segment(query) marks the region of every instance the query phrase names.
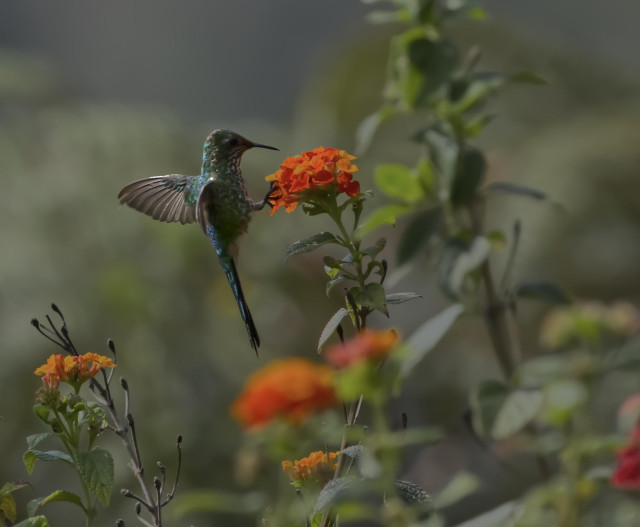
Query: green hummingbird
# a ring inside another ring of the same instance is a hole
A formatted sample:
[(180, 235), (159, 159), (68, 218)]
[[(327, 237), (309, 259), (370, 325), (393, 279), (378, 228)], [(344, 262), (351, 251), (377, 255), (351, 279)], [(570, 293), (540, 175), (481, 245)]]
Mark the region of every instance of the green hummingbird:
[(200, 175), (190, 176), (175, 174), (145, 178), (126, 185), (118, 194), (119, 201), (158, 220), (166, 222), (179, 222), (183, 224), (198, 222), (213, 244), (233, 293), (246, 326), (252, 348), (256, 351), (261, 342), (244, 295), (236, 267), (239, 237), (247, 231), (252, 212), (260, 210), (267, 204), (271, 205), (270, 200), (273, 190), (273, 184), (262, 201), (254, 202), (250, 199), (240, 168), (240, 160), (245, 151), (252, 148), (278, 149), (274, 147), (252, 142), (230, 130), (218, 129), (209, 134), (203, 146), (203, 161)]

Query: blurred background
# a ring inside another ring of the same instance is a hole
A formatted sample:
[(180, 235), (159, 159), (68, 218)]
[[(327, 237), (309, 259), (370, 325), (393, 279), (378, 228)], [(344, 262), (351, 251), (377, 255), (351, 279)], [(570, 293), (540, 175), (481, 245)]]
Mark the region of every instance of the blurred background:
[[(31, 408), (40, 380), (31, 372), (57, 350), (30, 328), (29, 319), (51, 313), (50, 302), (62, 308), (79, 351), (106, 353), (106, 338), (113, 338), (119, 351), (117, 374), (128, 378), (145, 462), (151, 468), (158, 458), (173, 468), (175, 436), (185, 436), (181, 490), (208, 488), (247, 490), (234, 476), (234, 456), (243, 434), (227, 410), (249, 374), (275, 357), (297, 355), (313, 358), (320, 330), (341, 302), (338, 292), (327, 300), (319, 252), (283, 262), (287, 245), (328, 225), (301, 212), (256, 215), (242, 243), (239, 270), (263, 343), (258, 361), (251, 350), (237, 308), (211, 246), (196, 226), (164, 225), (117, 203), (119, 188), (138, 178), (170, 173), (198, 174), (203, 140), (213, 128), (230, 128), (255, 141), (275, 145), (281, 152), (254, 150), (245, 155), (242, 168), (254, 200), (266, 192), (265, 176), (275, 171), (284, 157), (321, 145), (353, 150), (356, 125), (380, 104), (388, 41), (398, 28), (367, 24), (368, 6), (355, 1), (327, 0), (317, 5), (289, 0), (223, 2), (148, 0), (85, 4), (62, 0), (50, 4), (26, 0), (0, 3), (0, 353), (0, 416), (0, 482), (27, 478), (36, 489), (16, 494), (22, 508), (27, 500), (75, 484), (64, 470), (41, 462), (28, 477), (21, 460), (26, 435), (43, 431)], [(549, 87), (515, 87), (493, 102), (498, 117), (478, 142), (488, 153), (491, 180), (517, 181), (541, 189), (568, 209), (560, 215), (552, 208), (506, 198), (494, 198), (489, 209), (490, 224), (508, 227), (517, 217), (523, 221), (523, 246), (515, 269), (520, 278), (557, 281), (578, 298), (639, 300), (640, 222), (640, 97), (640, 60), (637, 27), (640, 5), (626, 0), (580, 0), (524, 2), (489, 0), (483, 3), (492, 16), (487, 23), (459, 22), (450, 31), (463, 50), (479, 43), (485, 69), (535, 70), (549, 80)], [(452, 524), (514, 495), (535, 471), (534, 463), (524, 459), (519, 476), (506, 469), (472, 441), (461, 424), (469, 387), (483, 378), (499, 375), (481, 320), (463, 320), (414, 373), (404, 393), (391, 407), (392, 420), (407, 411), (412, 424), (444, 424), (453, 434), (438, 446), (408, 451), (403, 477), (437, 492), (460, 467), (481, 473), (487, 485), (479, 496), (447, 514)], [(426, 259), (391, 290), (421, 293), (420, 303), (392, 306), (391, 323), (405, 335), (446, 305)], [(414, 125), (398, 119), (380, 129), (370, 150), (358, 162), (363, 189), (373, 188), (372, 169), (379, 162), (415, 162), (419, 147), (408, 140)], [(535, 353), (541, 306), (530, 305), (520, 311), (526, 352)], [(70, 505), (52, 504), (45, 512), (54, 525), (82, 522)], [(252, 525), (252, 518), (224, 514), (189, 519), (200, 525)], [(122, 517), (134, 525), (132, 506), (116, 493), (103, 525)], [(639, 383), (623, 374), (610, 384), (612, 402)], [(116, 466), (116, 489), (134, 485), (123, 459)], [(393, 271), (395, 230), (389, 228), (386, 255)], [(277, 466), (261, 476), (262, 483), (282, 479)], [(371, 321), (383, 327), (390, 323), (381, 318)]]

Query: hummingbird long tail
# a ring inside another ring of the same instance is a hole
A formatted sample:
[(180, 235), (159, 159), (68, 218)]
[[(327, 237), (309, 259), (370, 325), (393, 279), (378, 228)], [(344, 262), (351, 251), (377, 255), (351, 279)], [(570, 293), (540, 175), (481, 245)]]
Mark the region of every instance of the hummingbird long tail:
[(245, 323), (251, 345), (257, 356), (260, 343), (260, 339), (250, 311), (244, 296), (241, 284), (233, 257), (227, 254), (222, 254), (218, 256), (236, 300), (242, 317)]

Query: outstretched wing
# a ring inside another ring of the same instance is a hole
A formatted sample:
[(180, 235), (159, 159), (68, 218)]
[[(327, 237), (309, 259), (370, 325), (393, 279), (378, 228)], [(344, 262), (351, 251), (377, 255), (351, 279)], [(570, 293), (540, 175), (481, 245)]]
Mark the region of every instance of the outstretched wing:
[(148, 215), (157, 220), (168, 222), (192, 223), (196, 220), (195, 211), (195, 203), (189, 205), (191, 195), (198, 182), (199, 176), (187, 176), (175, 174), (160, 176), (156, 176), (132, 182), (123, 188), (118, 195), (120, 202)]

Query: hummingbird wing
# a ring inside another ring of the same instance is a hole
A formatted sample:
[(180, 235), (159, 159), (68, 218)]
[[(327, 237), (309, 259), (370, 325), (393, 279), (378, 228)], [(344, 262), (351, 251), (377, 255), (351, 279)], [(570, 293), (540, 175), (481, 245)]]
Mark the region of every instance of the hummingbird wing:
[(157, 220), (167, 222), (193, 223), (196, 219), (195, 206), (196, 189), (200, 176), (188, 176), (176, 174), (157, 176), (147, 178), (133, 182), (127, 185), (119, 192), (118, 197), (121, 204), (125, 204)]

